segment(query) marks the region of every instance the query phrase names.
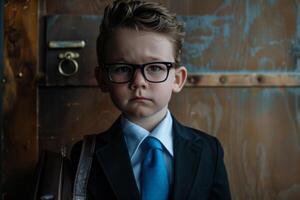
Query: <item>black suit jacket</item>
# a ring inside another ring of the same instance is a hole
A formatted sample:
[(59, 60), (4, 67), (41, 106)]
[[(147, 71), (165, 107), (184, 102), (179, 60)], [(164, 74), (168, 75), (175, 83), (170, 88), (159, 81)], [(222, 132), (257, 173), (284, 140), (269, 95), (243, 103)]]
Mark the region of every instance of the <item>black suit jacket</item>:
[[(228, 180), (223, 160), (223, 151), (220, 143), (216, 138), (200, 131), (182, 125), (173, 117), (174, 161), (174, 182), (172, 188), (170, 199), (179, 200), (209, 200), (220, 199), (224, 200), (231, 199)], [(116, 199), (121, 200), (140, 200), (140, 195), (135, 180), (125, 140), (121, 129), (120, 120), (119, 118), (108, 131), (97, 135), (95, 152), (88, 183), (88, 200), (112, 200)], [(71, 159), (75, 173), (78, 163), (82, 142), (80, 141), (74, 145), (71, 154)]]

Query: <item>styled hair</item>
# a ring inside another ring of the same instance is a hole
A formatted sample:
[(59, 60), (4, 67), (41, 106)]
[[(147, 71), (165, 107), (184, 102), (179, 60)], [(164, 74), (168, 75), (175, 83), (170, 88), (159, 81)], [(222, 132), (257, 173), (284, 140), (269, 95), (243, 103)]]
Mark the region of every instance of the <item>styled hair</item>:
[(176, 15), (172, 13), (167, 9), (160, 4), (159, 3), (142, 1), (138, 0), (116, 0), (105, 8), (104, 14), (100, 28), (100, 32), (97, 41), (97, 53), (99, 65), (103, 64), (105, 61), (105, 53), (106, 43), (113, 33), (122, 28), (128, 28), (136, 30), (146, 31), (158, 33), (165, 35), (173, 44), (175, 62), (179, 64), (181, 55), (183, 42), (185, 33), (183, 24), (176, 19)]

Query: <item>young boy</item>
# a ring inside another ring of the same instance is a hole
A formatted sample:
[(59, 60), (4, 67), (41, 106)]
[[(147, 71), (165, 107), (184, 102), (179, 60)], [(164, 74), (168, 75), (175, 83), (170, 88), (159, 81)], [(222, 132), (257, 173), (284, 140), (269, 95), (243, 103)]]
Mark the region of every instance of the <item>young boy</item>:
[[(97, 42), (97, 50), (99, 65), (95, 72), (100, 87), (103, 92), (108, 92), (114, 104), (122, 113), (112, 127), (103, 133), (97, 135), (95, 150), (87, 188), (88, 200), (104, 199), (135, 200), (139, 199), (146, 200), (174, 199), (178, 200), (195, 199), (230, 199), (230, 191), (223, 159), (223, 150), (217, 139), (202, 132), (182, 125), (171, 115), (167, 107), (173, 92), (179, 92), (183, 87), (187, 77), (187, 69), (179, 64), (184, 34), (183, 26), (167, 9), (156, 3), (144, 2), (137, 0), (117, 0), (106, 7)], [(71, 159), (76, 169), (82, 144), (80, 141), (72, 148)]]

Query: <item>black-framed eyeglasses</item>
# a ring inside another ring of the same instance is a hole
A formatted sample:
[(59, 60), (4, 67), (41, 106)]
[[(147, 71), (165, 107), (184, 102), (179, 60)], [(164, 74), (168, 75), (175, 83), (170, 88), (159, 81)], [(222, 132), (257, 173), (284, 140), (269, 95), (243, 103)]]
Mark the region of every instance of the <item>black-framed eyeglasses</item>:
[(149, 82), (156, 83), (164, 82), (168, 77), (170, 69), (175, 66), (175, 63), (171, 62), (150, 62), (152, 63), (140, 64), (118, 63), (110, 63), (104, 64), (104, 66), (107, 72), (109, 80), (114, 83), (127, 83), (132, 81), (134, 77), (136, 69), (140, 69), (143, 76), (145, 80)]

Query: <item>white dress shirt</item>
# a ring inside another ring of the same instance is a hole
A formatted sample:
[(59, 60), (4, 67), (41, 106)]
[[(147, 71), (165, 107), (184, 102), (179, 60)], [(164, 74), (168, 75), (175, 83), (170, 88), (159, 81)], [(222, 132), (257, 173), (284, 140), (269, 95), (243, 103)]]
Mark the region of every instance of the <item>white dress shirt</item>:
[(130, 121), (122, 116), (121, 121), (121, 125), (124, 133), (125, 139), (127, 146), (136, 182), (139, 190), (140, 190), (140, 179), (141, 167), (142, 163), (145, 153), (140, 146), (143, 141), (149, 134), (158, 139), (162, 143), (164, 156), (166, 163), (168, 172), (168, 176), (170, 184), (172, 184), (173, 178), (173, 145), (172, 126), (172, 122), (173, 122), (169, 109), (164, 119), (150, 132), (138, 125)]

